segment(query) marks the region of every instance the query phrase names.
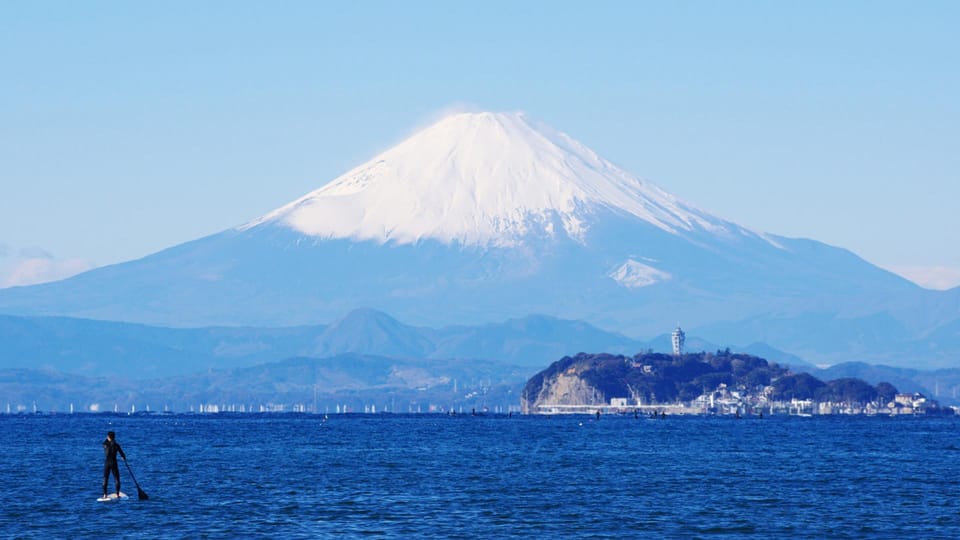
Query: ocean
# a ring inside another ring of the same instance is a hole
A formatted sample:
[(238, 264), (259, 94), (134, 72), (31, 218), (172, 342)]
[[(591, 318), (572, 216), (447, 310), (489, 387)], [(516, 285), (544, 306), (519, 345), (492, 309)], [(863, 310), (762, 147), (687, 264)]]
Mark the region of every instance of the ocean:
[[(53, 415), (0, 415), (0, 499), (0, 536), (12, 538), (325, 538), (943, 538), (960, 538), (960, 418), (894, 417), (669, 417), (662, 419), (627, 416), (512, 416), (244, 414), (168, 415), (57, 414)], [(114, 503), (99, 503), (103, 453), (100, 443), (108, 430), (115, 430), (137, 480), (150, 499), (140, 501), (129, 472), (121, 462), (122, 486), (131, 499)]]

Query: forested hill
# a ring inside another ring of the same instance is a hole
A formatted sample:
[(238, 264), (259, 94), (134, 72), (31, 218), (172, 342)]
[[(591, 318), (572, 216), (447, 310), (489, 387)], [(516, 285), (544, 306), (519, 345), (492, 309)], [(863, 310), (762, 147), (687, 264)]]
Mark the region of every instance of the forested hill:
[(825, 382), (807, 373), (794, 374), (784, 367), (759, 357), (727, 351), (693, 353), (676, 356), (658, 353), (646, 353), (633, 356), (582, 353), (556, 361), (528, 381), (522, 394), (525, 404), (531, 405), (542, 402), (576, 404), (602, 403), (619, 396), (647, 403), (664, 403), (688, 402), (706, 393), (717, 390), (722, 384), (749, 394), (766, 393), (768, 398), (774, 400), (808, 399), (822, 401), (867, 403), (878, 399), (889, 400), (898, 392), (891, 384), (882, 382), (874, 386), (860, 379), (846, 378)]

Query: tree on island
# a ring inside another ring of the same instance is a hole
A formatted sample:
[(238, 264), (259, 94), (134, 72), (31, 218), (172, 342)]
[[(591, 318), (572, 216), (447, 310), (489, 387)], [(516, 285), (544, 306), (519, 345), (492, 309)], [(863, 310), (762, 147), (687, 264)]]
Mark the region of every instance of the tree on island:
[(803, 400), (814, 400), (819, 391), (826, 386), (826, 383), (807, 373), (801, 373), (787, 375), (779, 378), (773, 382), (773, 393), (771, 397), (776, 400), (790, 400), (794, 399)]
[(878, 400), (884, 404), (892, 402), (898, 393), (898, 390), (891, 384), (887, 382), (879, 382), (876, 387)]

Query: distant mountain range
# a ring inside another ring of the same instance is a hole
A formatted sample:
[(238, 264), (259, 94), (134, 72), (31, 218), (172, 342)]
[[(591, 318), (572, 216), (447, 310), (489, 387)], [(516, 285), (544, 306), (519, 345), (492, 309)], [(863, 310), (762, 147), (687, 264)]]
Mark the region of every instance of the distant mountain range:
[[(372, 350), (388, 339), (394, 354), (435, 357), (500, 354), (529, 366), (572, 351), (552, 348), (536, 335), (538, 313), (565, 320), (574, 334), (576, 321), (637, 338), (661, 335), (667, 322), (681, 321), (690, 333), (714, 343), (763, 343), (817, 365), (854, 361), (930, 368), (955, 366), (960, 352), (960, 290), (927, 291), (842, 249), (811, 240), (760, 233), (711, 214), (613, 165), (570, 137), (519, 114), (467, 113), (449, 116), (318, 189), (246, 224), (135, 260), (90, 271), (60, 282), (0, 289), (0, 313), (19, 316), (66, 316), (183, 328), (218, 327), (184, 333), (184, 352), (164, 340), (154, 345), (145, 334), (142, 349), (123, 349), (141, 365), (130, 369), (159, 376), (201, 359), (190, 354), (229, 341), (215, 358), (254, 361), (281, 333), (306, 339), (287, 353), (333, 354), (344, 349), (343, 335)], [(384, 311), (412, 324), (427, 326), (473, 325), (455, 337), (397, 327), (363, 325), (372, 334), (317, 335), (329, 329), (314, 326), (362, 306)], [(489, 345), (470, 332), (503, 333)], [(82, 334), (86, 350), (101, 351), (91, 335)], [(103, 355), (90, 353), (86, 361), (95, 366)], [(227, 327), (260, 327), (252, 334)], [(261, 327), (297, 327), (301, 329), (265, 330)], [(638, 342), (622, 337), (624, 347)]]
[[(581, 352), (607, 352), (626, 355), (648, 350), (665, 352), (671, 350), (670, 335), (665, 333), (649, 342), (634, 340), (617, 333), (603, 331), (586, 323), (543, 316), (532, 316), (484, 325), (435, 328), (409, 326), (384, 313), (369, 309), (356, 309), (328, 325), (273, 328), (216, 327), (187, 329), (58, 317), (17, 317), (0, 315), (0, 368), (42, 368), (88, 376), (114, 376), (137, 379), (190, 375), (200, 371), (248, 367), (293, 357), (327, 358), (347, 353), (419, 360), (478, 359), (502, 365), (539, 369), (564, 356)], [(693, 336), (687, 342), (687, 350), (710, 351), (729, 347), (797, 368), (814, 368), (800, 359), (763, 344), (715, 344)]]
[[(0, 406), (66, 410), (72, 404), (85, 411), (94, 403), (102, 410), (161, 409), (198, 410), (201, 404), (255, 406), (270, 404), (321, 406), (321, 412), (341, 404), (355, 411), (367, 405), (398, 411), (425, 409), (431, 405), (466, 409), (518, 406), (518, 393), (530, 376), (559, 358), (580, 352), (606, 352), (628, 355), (646, 351), (670, 351), (669, 336), (665, 334), (649, 342), (640, 342), (581, 323), (536, 315), (497, 324), (435, 328), (408, 326), (381, 312), (361, 308), (327, 325), (280, 328), (214, 328), (182, 329), (55, 317), (0, 317)], [(949, 404), (960, 385), (960, 369), (925, 371), (848, 362), (822, 370), (764, 344), (719, 346), (692, 336), (687, 341), (687, 351), (712, 351), (727, 348), (770, 359), (797, 371), (807, 371), (824, 380), (855, 376), (873, 384), (889, 382), (904, 391), (921, 391)]]
[(187, 375), (200, 371), (248, 367), (293, 357), (327, 358), (347, 353), (420, 360), (476, 359), (503, 365), (539, 368), (574, 350), (608, 350), (627, 353), (643, 349), (647, 344), (579, 322), (543, 316), (530, 316), (495, 324), (433, 328), (408, 326), (384, 313), (368, 309), (357, 309), (328, 325), (274, 328), (220, 327), (186, 329), (57, 317), (26, 317), (0, 316), (0, 368), (43, 368), (89, 376), (121, 376), (130, 380)]

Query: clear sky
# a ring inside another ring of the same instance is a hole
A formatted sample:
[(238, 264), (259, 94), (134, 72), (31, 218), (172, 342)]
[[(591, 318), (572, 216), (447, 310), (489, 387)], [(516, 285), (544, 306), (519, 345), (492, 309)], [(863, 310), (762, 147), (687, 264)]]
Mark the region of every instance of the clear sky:
[(683, 2), (496, 2), (39, 2), (13, 0), (0, 3), (0, 286), (54, 278), (89, 267), (132, 259), (246, 222), (324, 184), (452, 108), (524, 112), (573, 136), (616, 164), (713, 213), (759, 231), (810, 238), (850, 249), (867, 260), (942, 287), (960, 282), (960, 2)]

